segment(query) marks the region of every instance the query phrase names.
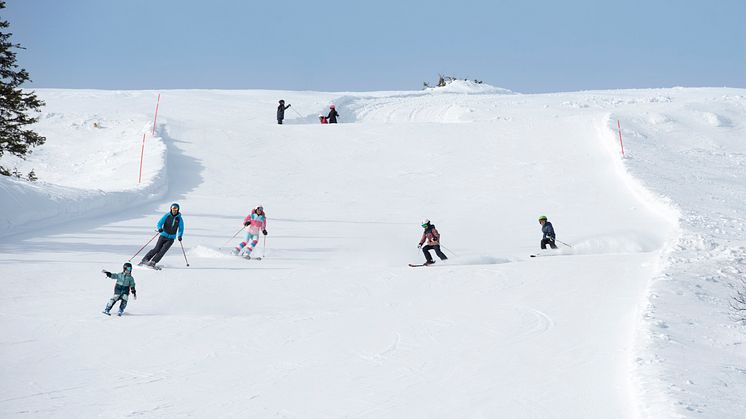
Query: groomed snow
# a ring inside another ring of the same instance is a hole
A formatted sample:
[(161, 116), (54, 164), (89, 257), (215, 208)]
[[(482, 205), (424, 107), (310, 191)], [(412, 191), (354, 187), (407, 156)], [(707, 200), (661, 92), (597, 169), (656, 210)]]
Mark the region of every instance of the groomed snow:
[[(157, 136), (147, 135), (143, 184), (136, 184), (142, 134), (150, 131), (157, 92), (38, 91), (48, 104), (37, 129), (49, 139), (27, 162), (11, 161), (26, 174), (32, 167), (43, 181), (35, 184), (0, 178), (0, 276), (3, 286), (0, 309), (0, 417), (564, 417), (739, 417), (746, 409), (746, 357), (742, 349), (744, 328), (728, 318), (728, 300), (746, 268), (743, 236), (746, 91), (735, 89), (671, 89), (518, 95), (503, 90), (457, 91), (336, 93), (255, 91), (165, 91), (162, 95)], [(114, 286), (99, 270), (118, 270), (153, 234), (156, 220), (175, 201), (181, 204), (186, 227), (183, 243), (191, 266), (187, 268), (178, 243), (164, 259), (164, 271), (135, 270), (139, 300), (131, 301), (124, 319), (99, 314)], [(246, 213), (260, 203), (267, 209), (269, 235), (256, 251), (263, 261), (247, 261), (225, 255)], [(437, 225), (451, 258), (432, 267), (411, 269), (406, 264), (423, 260), (416, 246), (425, 216)], [(538, 214), (548, 214), (562, 241), (572, 244), (552, 256), (529, 258), (539, 245)], [(316, 120), (332, 101), (338, 106), (342, 124), (321, 126)], [(276, 101), (281, 98), (292, 104), (283, 127), (273, 123)], [(627, 158), (621, 159), (615, 121), (621, 120)]]

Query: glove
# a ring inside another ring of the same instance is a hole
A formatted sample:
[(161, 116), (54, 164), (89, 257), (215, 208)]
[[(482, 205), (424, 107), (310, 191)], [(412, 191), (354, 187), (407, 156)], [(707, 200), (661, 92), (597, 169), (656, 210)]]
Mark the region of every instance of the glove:
[(111, 272), (104, 270), (102, 270), (102, 273), (106, 274), (108, 278), (109, 277), (111, 276)]
[(182, 241), (182, 237), (180, 237), (182, 236), (178, 237), (178, 241), (182, 242), (180, 241)]
[(137, 297), (136, 290), (134, 289), (132, 289), (133, 296), (136, 301)]
[(418, 244), (417, 248), (420, 249), (422, 248), (422, 244)]
[(250, 225), (250, 221), (245, 221), (243, 225), (245, 226), (249, 226)]
[(268, 235), (268, 233), (266, 229), (262, 231), (263, 235), (266, 235), (264, 236)]
[(157, 232), (162, 233), (163, 231), (163, 229), (161, 228), (157, 230), (159, 231)]

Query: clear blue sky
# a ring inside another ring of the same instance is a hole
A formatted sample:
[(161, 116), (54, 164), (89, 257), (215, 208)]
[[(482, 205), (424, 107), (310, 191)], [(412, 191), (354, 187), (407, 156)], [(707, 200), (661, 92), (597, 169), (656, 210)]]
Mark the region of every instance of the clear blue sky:
[(100, 88), (104, 89), (247, 88), (342, 91), (420, 89), (423, 81), (434, 81), (439, 73), (481, 79), (491, 84), (526, 93), (593, 89), (682, 86), (717, 86), (746, 87), (746, 0), (637, 0), (435, 1), (377, 0), (357, 1), (121, 0), (9, 0), (1, 18), (10, 21), (13, 40), (28, 48), (18, 54), (19, 64), (30, 72), (33, 82), (26, 87)]

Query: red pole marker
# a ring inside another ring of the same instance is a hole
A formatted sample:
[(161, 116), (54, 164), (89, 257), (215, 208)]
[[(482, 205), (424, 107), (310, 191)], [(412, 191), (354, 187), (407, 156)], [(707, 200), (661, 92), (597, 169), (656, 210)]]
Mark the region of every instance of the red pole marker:
[(625, 156), (622, 138), (621, 130), (620, 126), (620, 122), (618, 119), (618, 126), (619, 138), (621, 150), (622, 157), (624, 158)]
[(138, 184), (142, 183), (141, 182), (142, 172), (143, 159), (144, 153), (144, 148), (145, 138), (146, 134), (144, 132), (143, 136), (141, 150), (141, 155), (140, 164), (139, 175)]
[(154, 120), (152, 133), (153, 137), (155, 134), (157, 117), (160, 99), (160, 92), (158, 95), (157, 104), (156, 106)]

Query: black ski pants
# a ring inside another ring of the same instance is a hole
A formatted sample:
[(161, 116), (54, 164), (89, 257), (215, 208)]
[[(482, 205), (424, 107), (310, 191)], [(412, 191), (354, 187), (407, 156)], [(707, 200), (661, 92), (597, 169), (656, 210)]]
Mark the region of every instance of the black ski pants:
[(438, 257), (442, 260), (446, 260), (447, 256), (440, 250), (440, 245), (427, 245), (422, 248), (422, 249), (428, 262), (433, 262), (432, 257), (430, 253), (430, 250), (434, 250)]
[(557, 247), (554, 240), (550, 238), (546, 238), (541, 240), (541, 249), (546, 249), (546, 245), (548, 244), (552, 249), (557, 249)]
[(156, 246), (145, 255), (142, 262), (147, 262), (151, 260), (155, 263), (158, 263), (174, 243), (174, 239), (171, 239), (161, 235), (158, 240)]

